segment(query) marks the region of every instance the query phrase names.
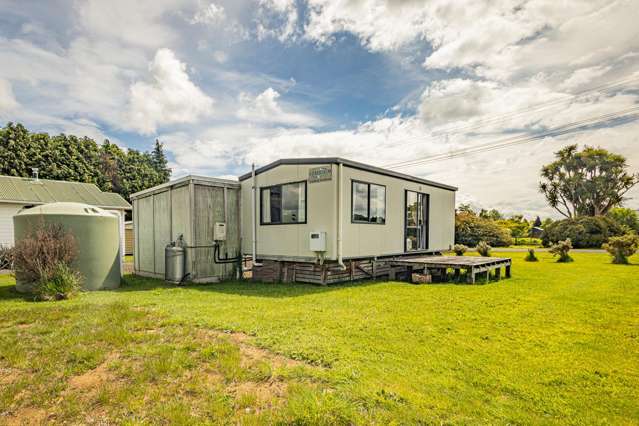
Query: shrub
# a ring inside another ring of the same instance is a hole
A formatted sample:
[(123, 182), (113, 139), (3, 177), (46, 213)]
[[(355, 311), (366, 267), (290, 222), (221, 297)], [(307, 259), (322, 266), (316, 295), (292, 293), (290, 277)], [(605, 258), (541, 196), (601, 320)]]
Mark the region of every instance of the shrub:
[(565, 239), (567, 240), (561, 241), (554, 245), (550, 248), (549, 252), (553, 254), (553, 256), (559, 256), (558, 262), (564, 263), (573, 261), (573, 259), (569, 256), (569, 252), (572, 248), (572, 244), (570, 239)]
[(463, 256), (466, 251), (467, 251), (468, 247), (462, 244), (456, 244), (453, 246), (453, 250), (457, 256)]
[(501, 227), (495, 222), (491, 220), (479, 217), (472, 213), (468, 212), (460, 212), (456, 215), (455, 230), (455, 243), (470, 246), (476, 246), (480, 241), (484, 241), (495, 247), (500, 247), (512, 245), (512, 238), (509, 230)]
[(80, 273), (72, 269), (67, 265), (63, 263), (57, 263), (48, 275), (42, 274), (40, 280), (35, 287), (34, 291), (35, 295), (38, 300), (59, 300), (69, 298), (80, 290), (82, 278)]
[(13, 248), (8, 246), (0, 245), (0, 270), (7, 270), (13, 269), (14, 257), (14, 252)]
[(623, 235), (623, 229), (616, 221), (604, 216), (584, 216), (576, 218), (557, 221), (552, 223), (545, 228), (542, 238), (542, 243), (546, 248), (560, 241), (570, 239), (574, 248), (599, 248), (611, 237)]
[(476, 249), (478, 253), (482, 256), (486, 257), (490, 257), (490, 252), (492, 248), (490, 245), (489, 245), (484, 241), (480, 241), (477, 245)]
[(627, 233), (639, 233), (639, 214), (635, 210), (628, 208), (617, 207), (612, 209), (608, 212), (606, 216), (618, 223)]
[(535, 250), (531, 248), (532, 249), (528, 249), (528, 253), (526, 256), (524, 260), (528, 262), (537, 262), (538, 260), (537, 256), (536, 258)]
[(49, 295), (51, 289), (71, 289), (75, 286), (69, 283), (74, 280), (70, 275), (72, 262), (77, 258), (77, 244), (73, 235), (67, 231), (60, 225), (47, 225), (40, 223), (30, 234), (16, 242), (14, 249), (14, 263), (15, 273), (18, 280), (28, 284), (37, 295), (42, 294)]
[(639, 248), (639, 236), (631, 234), (627, 234), (619, 237), (611, 237), (607, 243), (603, 245), (603, 248), (613, 256), (613, 263), (618, 264), (628, 264), (628, 257), (636, 253)]

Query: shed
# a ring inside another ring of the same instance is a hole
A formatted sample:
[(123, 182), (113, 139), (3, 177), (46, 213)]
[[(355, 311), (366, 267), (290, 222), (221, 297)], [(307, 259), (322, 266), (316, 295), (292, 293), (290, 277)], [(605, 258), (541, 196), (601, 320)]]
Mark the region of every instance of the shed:
[(134, 250), (134, 236), (133, 221), (125, 221), (125, 248), (124, 255), (132, 255)]
[[(374, 276), (383, 270), (375, 269), (375, 261), (380, 258), (435, 253), (450, 249), (454, 242), (455, 195), (457, 187), (341, 158), (307, 158), (303, 159), (282, 159), (240, 176), (242, 199), (242, 249), (245, 254), (251, 254), (262, 267), (254, 269), (254, 276), (264, 279), (305, 281), (326, 283), (332, 282), (331, 273), (336, 281)], [(328, 265), (323, 267), (307, 266), (319, 263)]]
[[(197, 282), (213, 282), (236, 277), (239, 272), (238, 268), (240, 257), (240, 208), (239, 183), (235, 181), (199, 176), (187, 176), (131, 195), (133, 206), (134, 252), (134, 270), (138, 275), (162, 278), (165, 273), (165, 247), (182, 236), (186, 253), (185, 271), (189, 280)], [(219, 241), (221, 237), (215, 235), (217, 224), (224, 224), (226, 234), (223, 241)], [(238, 261), (227, 261), (234, 258)]]
[(127, 210), (131, 210), (131, 205), (119, 194), (101, 191), (96, 185), (89, 183), (74, 182), (54, 180), (5, 176), (0, 176), (0, 245), (13, 246), (14, 242), (13, 225), (13, 216), (23, 208), (57, 202), (71, 202), (87, 204), (117, 213), (119, 222), (121, 251), (124, 254), (124, 230), (125, 214)]

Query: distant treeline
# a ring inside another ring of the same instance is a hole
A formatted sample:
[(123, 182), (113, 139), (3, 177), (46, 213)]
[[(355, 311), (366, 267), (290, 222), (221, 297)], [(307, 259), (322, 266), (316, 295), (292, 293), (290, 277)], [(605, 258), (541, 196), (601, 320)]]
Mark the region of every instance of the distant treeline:
[(63, 134), (52, 136), (46, 133), (35, 133), (28, 130), (21, 124), (9, 123), (0, 130), (0, 175), (32, 177), (32, 168), (38, 168), (40, 178), (47, 179), (93, 183), (97, 185), (101, 190), (118, 193), (128, 200), (131, 194), (168, 181), (171, 174), (161, 143), (156, 139), (153, 151), (143, 152), (132, 149), (124, 150), (107, 140), (100, 144), (90, 138)]

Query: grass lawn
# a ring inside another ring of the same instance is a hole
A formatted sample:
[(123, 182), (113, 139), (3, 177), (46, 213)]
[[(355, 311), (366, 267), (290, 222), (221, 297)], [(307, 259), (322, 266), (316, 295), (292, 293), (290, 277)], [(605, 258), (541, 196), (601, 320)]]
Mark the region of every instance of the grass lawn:
[(27, 418), (38, 421), (82, 423), (291, 423), (306, 424), (373, 423), (560, 423), (635, 424), (639, 422), (639, 255), (632, 258), (633, 265), (613, 265), (606, 254), (575, 253), (575, 263), (557, 264), (548, 253), (538, 253), (539, 263), (523, 262), (525, 253), (508, 253), (514, 260), (512, 279), (477, 286), (446, 284), (416, 286), (398, 282), (372, 282), (324, 288), (299, 284), (228, 283), (178, 288), (150, 279), (128, 277), (123, 289), (83, 294), (72, 301), (31, 303), (14, 293), (12, 279), (0, 276), (0, 424)]

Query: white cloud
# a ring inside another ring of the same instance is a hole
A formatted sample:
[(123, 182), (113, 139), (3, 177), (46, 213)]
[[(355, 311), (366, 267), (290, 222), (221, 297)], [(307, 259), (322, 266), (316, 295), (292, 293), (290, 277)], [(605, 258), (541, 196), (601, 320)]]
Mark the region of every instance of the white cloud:
[(222, 64), (226, 63), (228, 60), (228, 56), (226, 53), (226, 52), (220, 50), (216, 50), (213, 54), (214, 59), (219, 63)]
[(17, 102), (13, 93), (12, 87), (9, 81), (0, 78), (0, 112), (5, 111), (10, 111), (18, 106), (18, 102)]
[(210, 4), (201, 6), (196, 12), (190, 20), (191, 24), (218, 25), (217, 24), (223, 23), (226, 18), (226, 15), (224, 7), (211, 2)]
[(257, 96), (253, 97), (245, 93), (239, 95), (240, 107), (237, 113), (237, 117), (246, 121), (294, 126), (312, 126), (321, 124), (320, 120), (312, 115), (296, 112), (292, 112), (293, 107), (283, 106), (278, 100), (281, 96), (274, 88), (269, 87)]
[(78, 24), (86, 33), (98, 38), (117, 41), (127, 45), (149, 48), (155, 48), (166, 45), (177, 38), (176, 32), (166, 21), (169, 16), (176, 13), (183, 5), (190, 3), (190, 0), (112, 0), (108, 1), (96, 0), (89, 0), (76, 3), (76, 12), (78, 16)]
[(259, 4), (257, 22), (257, 36), (259, 40), (269, 37), (273, 37), (283, 42), (296, 39), (298, 35), (297, 27), (298, 23), (298, 12), (295, 0), (258, 0)]
[(374, 51), (392, 50), (425, 37), (427, 31), (432, 21), (429, 17), (431, 7), (418, 0), (399, 1), (369, 0), (309, 0), (310, 11), (308, 23), (305, 28), (305, 38), (320, 43), (331, 43), (334, 39), (335, 35), (341, 32), (348, 32), (352, 33), (361, 39), (363, 44)]
[(155, 132), (158, 126), (164, 126), (179, 123), (194, 123), (212, 112), (213, 99), (207, 95), (191, 81), (186, 71), (186, 65), (178, 60), (170, 49), (159, 49), (149, 67), (150, 77), (150, 82), (136, 82), (130, 88), (130, 120), (128, 124), (131, 128), (146, 134), (151, 134)]
[(564, 89), (570, 90), (575, 89), (581, 87), (590, 83), (594, 80), (604, 75), (611, 70), (612, 66), (594, 66), (592, 67), (582, 68), (577, 70), (573, 72), (571, 76), (562, 83), (561, 83), (560, 87)]

